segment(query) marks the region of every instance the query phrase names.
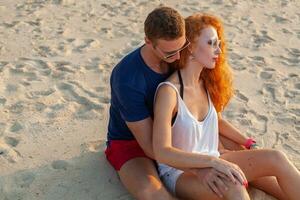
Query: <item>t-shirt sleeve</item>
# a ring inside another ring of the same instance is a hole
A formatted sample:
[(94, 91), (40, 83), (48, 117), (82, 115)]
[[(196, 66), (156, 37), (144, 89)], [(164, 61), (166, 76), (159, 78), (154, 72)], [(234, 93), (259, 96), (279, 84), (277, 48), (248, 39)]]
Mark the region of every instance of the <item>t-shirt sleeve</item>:
[(124, 84), (120, 85), (122, 86), (117, 86), (116, 89), (116, 95), (120, 103), (120, 110), (121, 116), (125, 121), (130, 122), (139, 121), (144, 119), (150, 116), (150, 114), (146, 104), (144, 91), (143, 90), (136, 87)]

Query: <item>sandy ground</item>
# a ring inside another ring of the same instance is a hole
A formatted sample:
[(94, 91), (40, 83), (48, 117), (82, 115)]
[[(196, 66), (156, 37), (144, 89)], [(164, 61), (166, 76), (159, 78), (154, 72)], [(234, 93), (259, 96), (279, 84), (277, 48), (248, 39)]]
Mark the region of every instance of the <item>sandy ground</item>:
[[(112, 168), (106, 161), (103, 154), (110, 98), (109, 78), (111, 70), (121, 57), (138, 46), (143, 40), (143, 23), (147, 14), (162, 2), (179, 10), (184, 17), (196, 12), (206, 12), (215, 14), (223, 19), (228, 43), (230, 63), (235, 75), (236, 95), (223, 115), (245, 134), (255, 138), (262, 147), (279, 149), (286, 153), (296, 166), (300, 169), (300, 105), (300, 69), (300, 20), (299, 1), (278, 0), (274, 1), (267, 0), (259, 1), (216, 0), (200, 1), (196, 0), (152, 1), (118, 1), (88, 0), (84, 1), (66, 0), (20, 0), (8, 1), (0, 0), (0, 164), (0, 200), (55, 200), (60, 199), (71, 200), (93, 200), (132, 199), (123, 187)], [(250, 193), (254, 200), (269, 200), (273, 199), (261, 191), (252, 189)]]

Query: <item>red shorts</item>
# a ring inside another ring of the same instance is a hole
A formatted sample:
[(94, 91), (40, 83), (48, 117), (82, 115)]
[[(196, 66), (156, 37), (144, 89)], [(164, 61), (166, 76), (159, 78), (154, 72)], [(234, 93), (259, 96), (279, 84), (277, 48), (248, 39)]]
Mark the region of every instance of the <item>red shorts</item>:
[(145, 157), (149, 158), (144, 152), (136, 140), (111, 140), (108, 145), (105, 151), (106, 157), (107, 159), (110, 163), (115, 169), (115, 170), (119, 171), (123, 164), (124, 164), (131, 159), (138, 157)]

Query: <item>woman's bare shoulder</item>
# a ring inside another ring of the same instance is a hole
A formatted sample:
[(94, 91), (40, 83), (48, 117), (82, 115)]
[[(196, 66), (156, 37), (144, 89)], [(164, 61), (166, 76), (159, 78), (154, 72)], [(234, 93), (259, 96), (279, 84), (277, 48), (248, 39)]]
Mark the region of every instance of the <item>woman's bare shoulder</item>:
[(178, 89), (179, 89), (179, 82), (177, 72), (176, 71), (174, 72), (165, 80), (171, 83)]

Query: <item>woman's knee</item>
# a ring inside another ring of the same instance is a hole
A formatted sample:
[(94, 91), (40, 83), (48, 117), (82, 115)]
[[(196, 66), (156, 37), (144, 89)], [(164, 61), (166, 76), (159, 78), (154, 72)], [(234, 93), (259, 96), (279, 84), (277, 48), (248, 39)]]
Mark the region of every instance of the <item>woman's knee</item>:
[(268, 151), (270, 151), (270, 152), (268, 156), (268, 157), (270, 160), (270, 162), (276, 165), (279, 165), (277, 164), (282, 163), (282, 161), (284, 161), (288, 160), (288, 159), (285, 153), (281, 151), (273, 149)]
[(250, 199), (247, 197), (249, 197), (246, 189), (244, 185), (242, 185), (239, 183), (235, 184), (231, 183), (227, 185), (228, 189), (225, 193), (225, 195), (224, 193), (225, 199), (231, 200), (235, 200), (237, 199), (241, 200)]

